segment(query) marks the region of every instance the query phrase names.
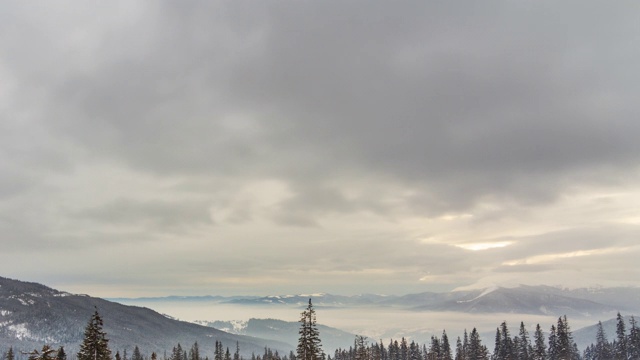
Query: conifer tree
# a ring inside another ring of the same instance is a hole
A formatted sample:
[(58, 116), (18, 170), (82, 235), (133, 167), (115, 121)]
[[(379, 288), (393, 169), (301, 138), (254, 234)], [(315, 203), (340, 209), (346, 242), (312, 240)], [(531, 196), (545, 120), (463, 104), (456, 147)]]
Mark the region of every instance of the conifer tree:
[(321, 343), (316, 323), (316, 316), (310, 298), (307, 308), (301, 313), (299, 335), (300, 335), (297, 348), (297, 354), (296, 358), (299, 360), (324, 360), (324, 355), (321, 347)]
[(476, 329), (477, 328), (473, 328), (470, 337), (469, 341), (468, 358), (470, 360), (488, 360), (488, 352), (485, 346), (482, 345), (479, 335)]
[(196, 340), (192, 346), (189, 352), (189, 360), (200, 360), (199, 346)]
[(516, 354), (515, 353), (517, 360), (530, 360), (530, 351), (529, 353), (530, 346), (530, 342), (528, 333), (525, 326), (523, 322), (521, 322), (519, 331), (519, 335), (517, 339), (518, 340), (517, 345), (515, 350)]
[(464, 352), (462, 342), (460, 338), (461, 337), (457, 337), (456, 346), (456, 351), (454, 360), (467, 360), (465, 355)]
[(137, 345), (134, 348), (134, 349), (131, 360), (144, 360), (139, 349)]
[(611, 359), (611, 353), (609, 349), (609, 344), (604, 330), (601, 322), (599, 320), (597, 327), (596, 341), (595, 352), (593, 355), (593, 359), (600, 360), (607, 360)]
[(566, 315), (559, 318), (558, 321), (558, 325), (556, 330), (557, 334), (556, 348), (557, 352), (558, 360), (571, 360), (579, 358), (579, 353), (576, 352), (577, 347), (574, 342), (572, 334), (567, 320)]
[(96, 309), (85, 329), (83, 342), (80, 346), (80, 350), (77, 354), (77, 360), (111, 360), (111, 352), (108, 346), (108, 339), (106, 338), (106, 334), (103, 330), (103, 320)]
[(548, 359), (551, 360), (557, 360), (559, 359), (558, 355), (557, 340), (557, 335), (555, 326), (552, 323), (550, 330), (550, 332), (548, 342)]
[(216, 340), (215, 342), (214, 355), (214, 360), (223, 360), (223, 349), (222, 344), (221, 342)]
[(67, 356), (64, 350), (64, 347), (61, 346), (58, 350), (56, 357), (56, 360), (67, 360)]
[(536, 329), (534, 336), (534, 340), (535, 344), (533, 349), (532, 360), (545, 360), (547, 357), (546, 347), (545, 342), (544, 335), (539, 324), (537, 324)]
[(441, 355), (441, 359), (439, 360), (453, 360), (451, 348), (448, 337), (445, 330), (443, 330), (443, 331), (440, 343)]
[(615, 360), (627, 360), (628, 355), (627, 350), (627, 346), (626, 329), (624, 319), (618, 311), (617, 315), (616, 340), (614, 352), (614, 356)]
[[(239, 343), (240, 342), (236, 341), (236, 349), (234, 355), (233, 360), (240, 360), (240, 348)], [(296, 359), (292, 359), (290, 360), (294, 360)]]
[(31, 360), (55, 360), (54, 352), (56, 354), (56, 350), (52, 348), (48, 345), (44, 345), (41, 351), (40, 352), (36, 349), (30, 352), (29, 355), (28, 359)]
[(627, 350), (629, 359), (640, 359), (640, 330), (633, 315), (630, 319), (630, 330), (629, 335), (627, 339)]
[(12, 346), (10, 346), (8, 351), (7, 352), (5, 356), (5, 360), (15, 360), (15, 355)]

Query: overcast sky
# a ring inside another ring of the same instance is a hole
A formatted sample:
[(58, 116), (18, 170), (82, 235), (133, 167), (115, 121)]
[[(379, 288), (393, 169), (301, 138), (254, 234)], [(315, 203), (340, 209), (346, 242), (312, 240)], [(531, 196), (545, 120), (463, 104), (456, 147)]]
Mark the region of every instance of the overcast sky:
[(0, 276), (40, 282), (58, 289), (100, 296), (275, 294), (314, 292), (400, 294), (490, 285), (539, 284), (574, 286), (639, 286), (640, 274), (640, 4), (636, 1), (327, 1), (260, 1), (64, 1), (48, 2), (2, 1), (0, 14)]

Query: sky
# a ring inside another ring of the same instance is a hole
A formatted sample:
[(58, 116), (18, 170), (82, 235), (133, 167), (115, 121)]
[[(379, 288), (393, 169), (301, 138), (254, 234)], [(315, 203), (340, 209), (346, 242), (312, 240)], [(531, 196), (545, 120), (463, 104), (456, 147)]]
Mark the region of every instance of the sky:
[(640, 45), (640, 3), (633, 1), (328, 1), (166, 1), (50, 2), (2, 1), (0, 12), (0, 276), (43, 283), (57, 289), (106, 297), (185, 295), (257, 295), (325, 292), (345, 295), (363, 293), (403, 294), (499, 285), (640, 286)]

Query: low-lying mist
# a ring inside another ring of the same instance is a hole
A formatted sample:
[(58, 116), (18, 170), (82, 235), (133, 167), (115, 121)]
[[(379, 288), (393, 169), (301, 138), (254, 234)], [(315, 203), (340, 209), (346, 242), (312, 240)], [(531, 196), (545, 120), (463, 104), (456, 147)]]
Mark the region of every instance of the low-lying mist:
[[(337, 328), (355, 334), (367, 336), (370, 341), (383, 341), (386, 346), (391, 338), (398, 340), (403, 337), (425, 344), (432, 335), (441, 336), (443, 329), (447, 331), (451, 344), (455, 346), (455, 339), (463, 334), (465, 329), (470, 332), (473, 327), (477, 328), (487, 346), (492, 347), (495, 330), (503, 321), (507, 322), (513, 335), (517, 334), (520, 322), (524, 322), (530, 334), (533, 334), (536, 324), (540, 324), (546, 335), (551, 325), (557, 323), (558, 316), (551, 316), (509, 313), (488, 313), (476, 314), (452, 312), (418, 312), (395, 307), (382, 307), (378, 306), (364, 307), (316, 307), (317, 319), (319, 324)], [(260, 305), (232, 304), (203, 301), (136, 301), (120, 301), (128, 305), (144, 306), (178, 319), (192, 322), (197, 320), (212, 321), (219, 320), (224, 321), (258, 319), (276, 319), (294, 322), (298, 321), (299, 316), (304, 307), (298, 307), (287, 305)], [(602, 319), (590, 317), (568, 318), (572, 330), (593, 324)]]

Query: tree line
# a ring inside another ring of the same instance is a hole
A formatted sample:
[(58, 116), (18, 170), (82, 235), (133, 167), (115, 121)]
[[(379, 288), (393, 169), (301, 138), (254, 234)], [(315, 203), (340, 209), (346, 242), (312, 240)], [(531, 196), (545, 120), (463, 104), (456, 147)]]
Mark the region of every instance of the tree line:
[[(457, 336), (454, 349), (451, 345), (445, 329), (440, 336), (432, 336), (429, 343), (421, 345), (403, 338), (399, 341), (392, 339), (386, 347), (382, 341), (369, 343), (365, 336), (355, 336), (354, 345), (348, 349), (337, 349), (332, 356), (324, 353), (316, 321), (316, 314), (310, 299), (307, 308), (301, 313), (298, 345), (296, 350), (283, 355), (265, 346), (263, 354), (251, 354), (251, 360), (640, 360), (640, 330), (633, 316), (630, 318), (628, 335), (625, 320), (618, 312), (617, 319), (616, 337), (613, 341), (609, 341), (601, 323), (598, 324), (596, 342), (580, 353), (574, 339), (566, 316), (559, 317), (556, 324), (551, 325), (549, 332), (545, 334), (538, 323), (532, 336), (529, 334), (525, 325), (522, 321), (516, 334), (512, 336), (506, 321), (501, 323), (496, 329), (493, 353), (481, 340), (478, 331), (474, 327), (469, 334), (465, 328), (462, 338)], [(158, 360), (158, 356), (154, 351), (149, 358), (142, 355), (140, 349), (136, 345), (130, 359), (125, 349), (122, 356), (118, 350), (113, 357), (109, 348), (107, 335), (103, 330), (103, 320), (96, 309), (85, 329), (82, 343), (76, 356), (76, 360)], [(163, 354), (163, 360), (211, 360), (200, 355), (200, 345), (196, 342), (187, 350), (179, 344), (173, 347), (169, 355)], [(63, 347), (55, 349), (45, 344), (41, 350), (36, 349), (28, 353), (28, 360), (68, 360)], [(241, 356), (238, 341), (233, 353), (219, 341), (215, 341), (214, 356), (212, 360), (248, 360)], [(3, 360), (16, 360), (16, 355), (11, 347), (4, 355)]]

